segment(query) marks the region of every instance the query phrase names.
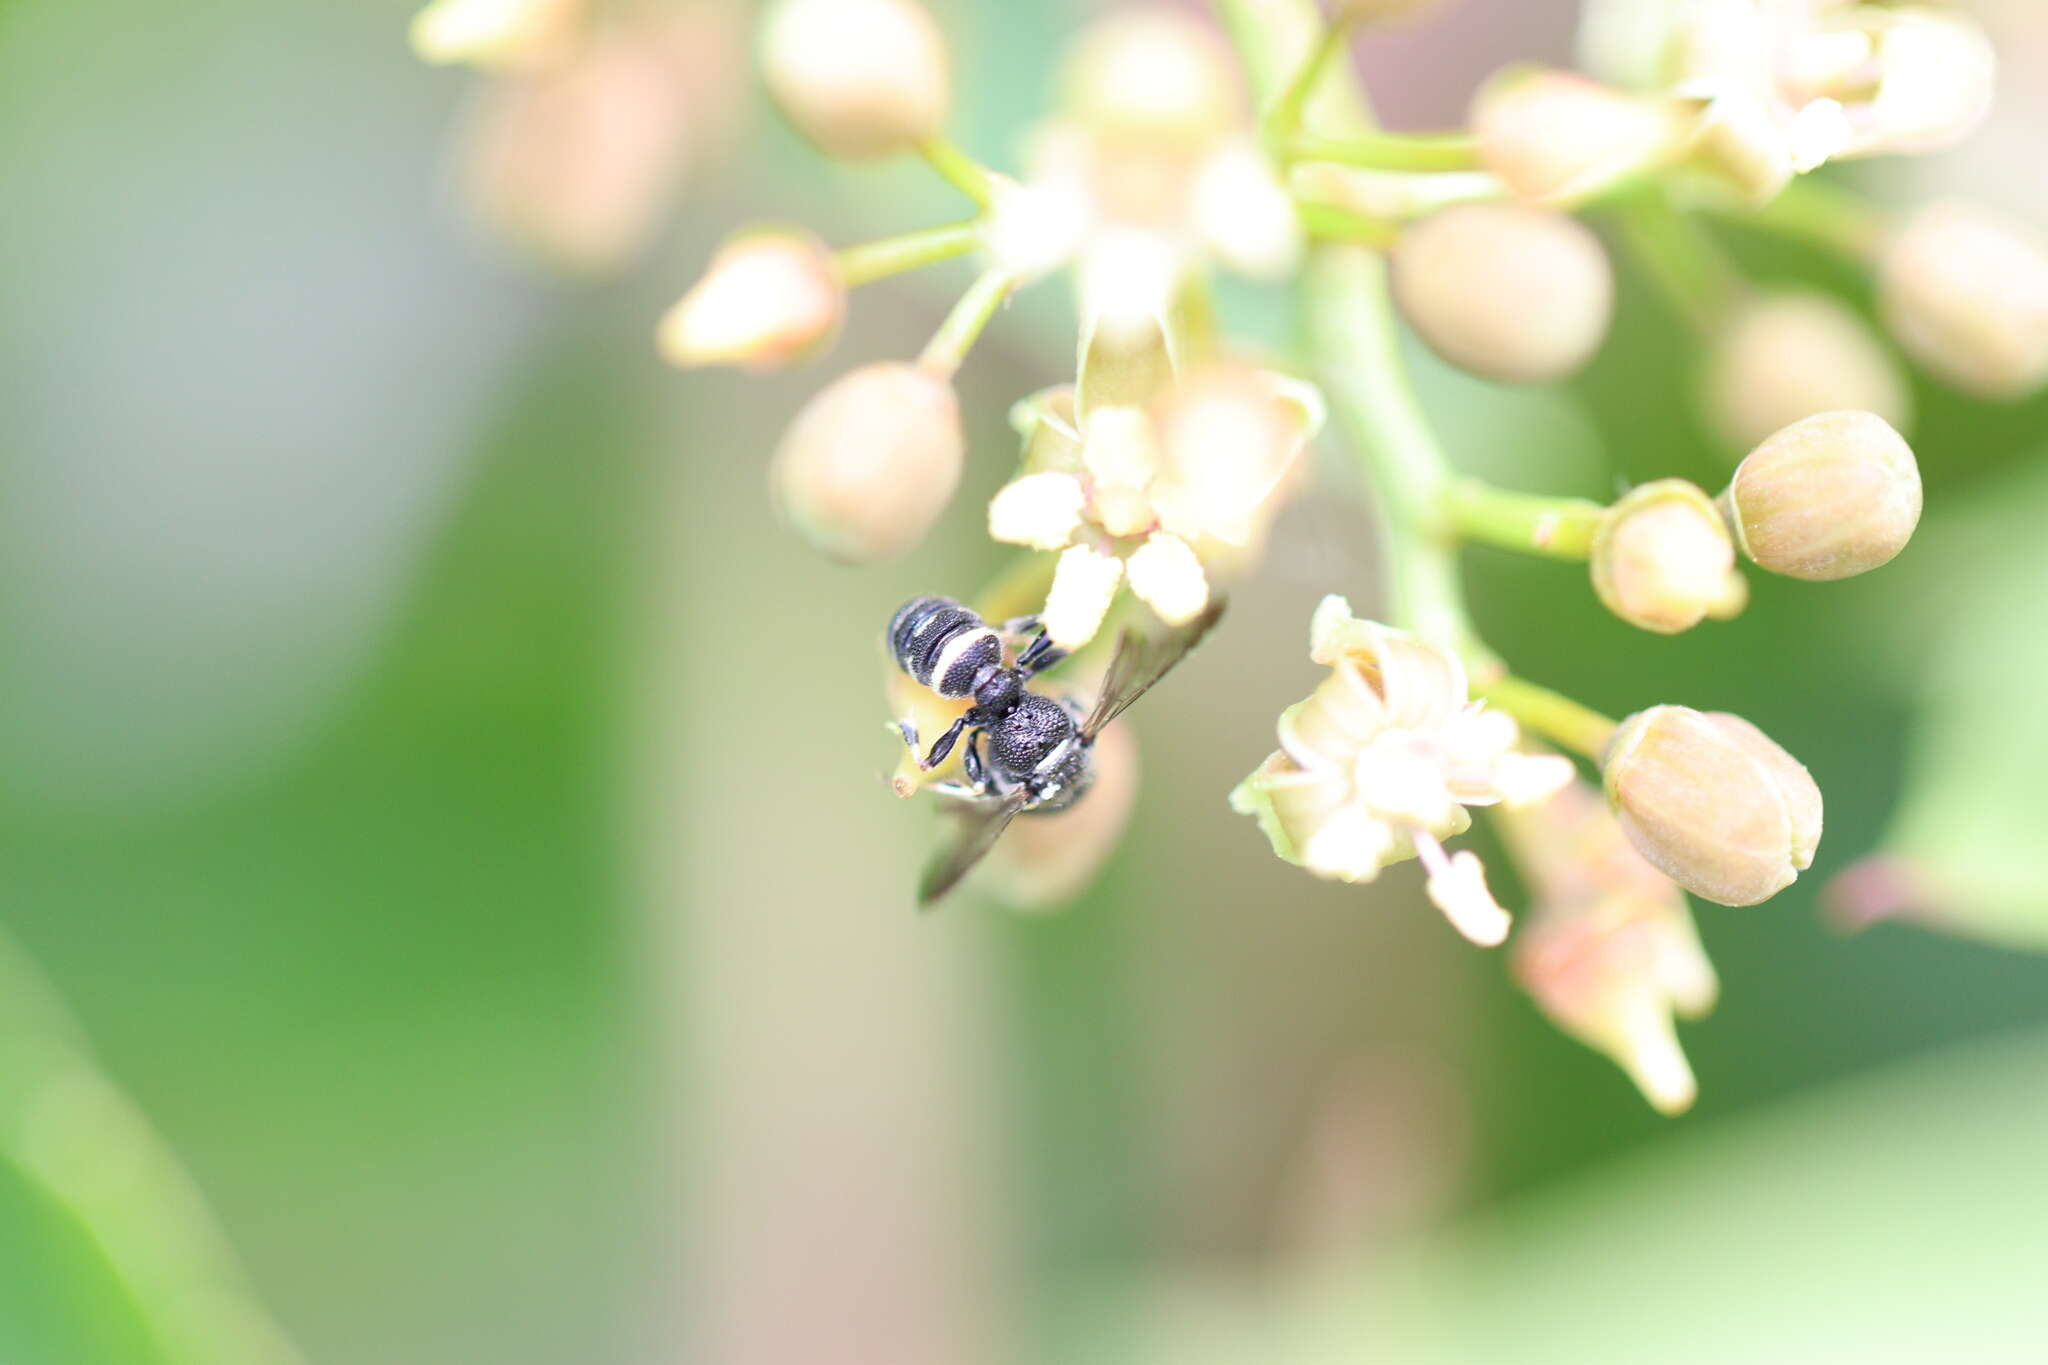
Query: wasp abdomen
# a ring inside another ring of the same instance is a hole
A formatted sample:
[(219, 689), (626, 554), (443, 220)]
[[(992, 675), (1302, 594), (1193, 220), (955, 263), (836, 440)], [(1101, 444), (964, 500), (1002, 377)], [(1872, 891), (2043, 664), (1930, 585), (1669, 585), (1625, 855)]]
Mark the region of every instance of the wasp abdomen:
[(889, 632), (890, 651), (898, 666), (920, 684), (945, 697), (962, 698), (971, 695), (977, 679), (1003, 663), (1002, 638), (974, 612), (949, 598), (925, 595), (906, 603), (893, 617)]

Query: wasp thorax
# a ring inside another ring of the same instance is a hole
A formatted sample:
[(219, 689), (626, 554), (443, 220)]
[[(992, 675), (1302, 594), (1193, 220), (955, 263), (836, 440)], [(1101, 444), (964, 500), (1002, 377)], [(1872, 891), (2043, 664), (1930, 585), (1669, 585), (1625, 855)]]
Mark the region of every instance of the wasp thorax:
[(1774, 433), (1811, 414), (1855, 410), (1873, 412), (1896, 427), (1904, 425), (1911, 407), (1907, 387), (1896, 365), (1855, 311), (1828, 295), (1812, 292), (1771, 293), (1748, 300), (1729, 317), (1713, 340), (1704, 382), (1704, 404), (1708, 418), (1736, 451), (1746, 451)]
[(1732, 615), (1743, 603), (1741, 579), (1734, 571), (1734, 546), (1721, 516), (1703, 490), (1681, 480), (1662, 480), (1635, 488), (1612, 507), (1594, 540), (1591, 557), (1592, 582), (1602, 602), (1619, 617), (1643, 629), (1669, 634), (1688, 630), (1710, 615)]
[(795, 528), (826, 553), (850, 562), (872, 562), (904, 553), (922, 539), (950, 501), (960, 476), (965, 451), (956, 398), (947, 381), (913, 364), (884, 361), (851, 371), (814, 396), (799, 412), (777, 447), (771, 467), (771, 484), (780, 508)]
[(950, 106), (950, 64), (943, 37), (927, 12), (912, 0), (779, 0), (763, 22), (760, 63), (771, 94), (793, 124), (828, 154), (852, 160), (898, 155), (942, 131)]
[(1810, 864), (1822, 830), (1822, 796), (1808, 771), (1746, 719), (1723, 713), (1703, 713), (1681, 706), (1661, 705), (1632, 716), (1617, 728), (1602, 763), (1608, 799), (1631, 842), (1652, 865), (1702, 898), (1728, 905), (1759, 904), (1790, 884)]
[(1868, 412), (1825, 412), (1798, 421), (1766, 439), (1742, 462), (1722, 500), (1742, 551), (1764, 569), (1806, 580), (1830, 580), (1856, 575), (1891, 561), (1911, 538), (1922, 509), (1922, 485), (1914, 455), (1902, 437), (1880, 417)]
[(1886, 324), (1911, 356), (1943, 379), (1967, 391), (1993, 398), (2019, 398), (2048, 380), (2048, 249), (2035, 235), (1980, 206), (1953, 202), (1934, 205), (1918, 213), (1891, 241), (1880, 264), (1880, 304)]
[(1571, 72), (1518, 66), (1495, 75), (1476, 94), (1470, 116), (1482, 160), (1518, 197), (1546, 203), (1570, 205), (1668, 158), (1678, 140), (1678, 125), (1667, 102), (1612, 89)]
[(718, 249), (704, 275), (662, 319), (658, 333), (658, 348), (671, 363), (685, 367), (726, 364), (762, 369), (791, 362), (826, 342), (837, 329), (843, 316), (846, 292), (830, 252), (809, 233), (791, 229), (764, 229), (737, 235)]
[(1613, 290), (1610, 266), (1601, 245), (1589, 230), (1563, 214), (1516, 204), (1476, 203), (1455, 206), (1433, 214), (1404, 232), (1392, 255), (1394, 293), (1403, 313), (1433, 350), (1450, 362), (1481, 376), (1514, 383), (1557, 380), (1578, 370), (1598, 348), (1608, 328)]

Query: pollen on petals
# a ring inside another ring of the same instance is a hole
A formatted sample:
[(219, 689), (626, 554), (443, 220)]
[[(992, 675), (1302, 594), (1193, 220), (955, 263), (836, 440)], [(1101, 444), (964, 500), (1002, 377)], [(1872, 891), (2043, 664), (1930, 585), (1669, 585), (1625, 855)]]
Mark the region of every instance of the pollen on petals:
[(1197, 616), (1208, 604), (1209, 589), (1200, 560), (1186, 542), (1171, 534), (1155, 533), (1129, 557), (1126, 567), (1132, 591), (1170, 625), (1181, 625)]
[(1053, 643), (1063, 649), (1077, 649), (1092, 639), (1102, 624), (1123, 575), (1123, 561), (1083, 544), (1067, 548), (1060, 556), (1041, 620)]
[(1028, 474), (1003, 487), (991, 501), (988, 513), (989, 533), (994, 540), (1045, 550), (1061, 549), (1069, 543), (1080, 522), (1087, 495), (1080, 481), (1071, 475), (1059, 473)]

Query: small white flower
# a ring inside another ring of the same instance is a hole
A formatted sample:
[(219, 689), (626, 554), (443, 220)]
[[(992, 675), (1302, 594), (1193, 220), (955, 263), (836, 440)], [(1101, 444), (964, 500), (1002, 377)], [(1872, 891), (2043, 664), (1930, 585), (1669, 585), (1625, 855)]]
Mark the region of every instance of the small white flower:
[(1469, 827), (1468, 807), (1547, 798), (1571, 779), (1572, 766), (1561, 756), (1518, 754), (1519, 731), (1511, 718), (1470, 700), (1464, 670), (1456, 656), (1394, 629), (1355, 618), (1343, 598), (1331, 595), (1318, 608), (1312, 627), (1312, 658), (1333, 670), (1313, 695), (1284, 713), (1279, 724), (1280, 749), (1231, 795), (1234, 809), (1257, 816), (1279, 855), (1327, 878), (1370, 882), (1388, 864), (1419, 856), (1428, 872), (1427, 894), (1461, 934), (1489, 947), (1505, 939), (1509, 920), (1488, 889), (1476, 854), (1447, 854), (1442, 842)]

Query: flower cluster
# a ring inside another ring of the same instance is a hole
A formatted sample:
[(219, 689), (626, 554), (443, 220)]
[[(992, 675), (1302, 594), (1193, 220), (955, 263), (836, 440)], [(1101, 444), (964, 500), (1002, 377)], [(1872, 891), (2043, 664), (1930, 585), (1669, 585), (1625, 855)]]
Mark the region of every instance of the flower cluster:
[[(1385, 625), (1328, 596), (1312, 622), (1310, 656), (1328, 674), (1278, 721), (1278, 747), (1231, 795), (1283, 858), (1325, 878), (1364, 883), (1409, 858), (1421, 862), (1426, 894), (1469, 941), (1498, 945), (1514, 927), (1472, 849), (1449, 849), (1480, 807), (1494, 812), (1534, 906), (1513, 950), (1517, 974), (1558, 1026), (1614, 1056), (1661, 1110), (1684, 1109), (1695, 1089), (1671, 1021), (1707, 1009), (1716, 988), (1682, 893), (1729, 906), (1764, 902), (1811, 865), (1822, 829), (1821, 791), (1803, 765), (1743, 718), (1664, 703), (1616, 721), (1516, 674), (1477, 637), (1461, 594), (1458, 553), (1468, 544), (1581, 563), (1592, 596), (1627, 624), (1669, 635), (1741, 613), (1749, 596), (1743, 565), (1814, 583), (1877, 570), (1908, 546), (1922, 508), (1902, 367), (1849, 300), (1752, 284), (1718, 238), (1726, 220), (1833, 252), (1874, 279), (1874, 314), (1905, 356), (1954, 388), (2007, 400), (2048, 384), (2048, 251), (2025, 227), (1961, 202), (1894, 215), (1813, 171), (1842, 158), (1930, 152), (1966, 135), (1987, 112), (1994, 53), (1977, 26), (1954, 10), (1853, 0), (1705, 0), (1631, 8), (1627, 46), (1596, 74), (1514, 66), (1481, 85), (1462, 128), (1420, 133), (1378, 129), (1343, 55), (1348, 40), (1417, 0), (1218, 0), (1221, 28), (1182, 8), (1140, 4), (1108, 14), (1077, 35), (1013, 177), (982, 164), (946, 137), (956, 89), (942, 29), (916, 0), (770, 0), (757, 44), (765, 85), (789, 123), (828, 156), (855, 162), (917, 156), (973, 204), (968, 218), (838, 247), (795, 225), (758, 225), (733, 234), (654, 328), (659, 352), (678, 367), (779, 368), (827, 352), (843, 332), (854, 291), (894, 275), (968, 257), (976, 272), (916, 357), (862, 360), (822, 386), (795, 416), (769, 462), (772, 494), (792, 530), (834, 558), (860, 564), (907, 554), (948, 511), (969, 455), (953, 378), (1013, 293), (1058, 275), (1072, 285), (1075, 363), (1070, 380), (1014, 402), (1021, 453), (984, 511), (989, 537), (1022, 555), (974, 604), (989, 621), (1033, 616), (1084, 677), (1106, 661), (1106, 623), (1127, 606), (1171, 627), (1203, 617), (1223, 582), (1250, 573), (1328, 415), (1383, 521)], [(1397, 317), (1443, 362), (1495, 382), (1539, 385), (1572, 377), (1603, 350), (1617, 292), (1610, 250), (1626, 250), (1697, 345), (1701, 414), (1731, 456), (1724, 486), (1660, 477), (1603, 503), (1500, 487), (1456, 473), (1413, 394), (1393, 332)], [(567, 78), (662, 12), (621, 0), (435, 0), (414, 30), (422, 56), (483, 65), (501, 82)], [(1129, 735), (1105, 733), (1103, 791), (1006, 845), (993, 891), (1036, 905), (1078, 890), (1114, 842), (1137, 777)], [(1294, 283), (1308, 349), (1291, 365), (1227, 333), (1210, 288), (1217, 273)], [(537, 122), (524, 138), (532, 200), (583, 161), (584, 144)], [(895, 676), (890, 714), (935, 734), (966, 708)], [(587, 124), (659, 132), (613, 78)], [(931, 771), (906, 756), (894, 784), (906, 796), (956, 772), (959, 754)], [(1573, 772), (1598, 769), (1604, 801)], [(596, 167), (629, 162), (611, 142)]]

